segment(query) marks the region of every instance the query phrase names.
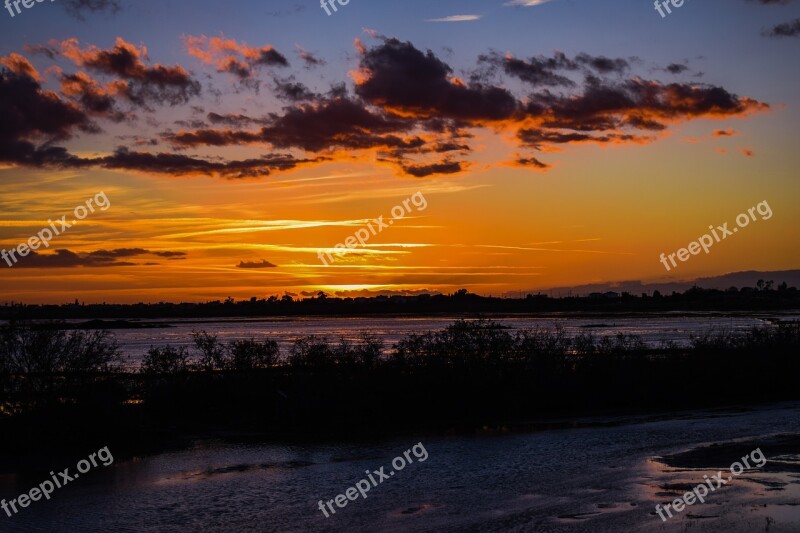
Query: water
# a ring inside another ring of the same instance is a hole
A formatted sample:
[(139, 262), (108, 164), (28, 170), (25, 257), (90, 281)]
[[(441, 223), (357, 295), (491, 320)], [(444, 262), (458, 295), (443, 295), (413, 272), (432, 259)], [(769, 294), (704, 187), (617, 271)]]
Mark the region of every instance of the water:
[[(783, 432), (800, 432), (800, 404), (785, 404), (755, 410), (687, 413), (672, 419), (608, 426), (483, 437), (412, 435), (387, 441), (312, 445), (240, 444), (205, 440), (186, 450), (118, 463), (94, 470), (55, 493), (50, 501), (38, 501), (11, 518), (0, 514), (0, 530), (12, 532), (106, 532), (197, 532), (428, 531), (506, 532), (511, 531), (728, 531), (762, 531), (770, 519), (770, 532), (800, 531), (797, 478), (782, 492), (769, 492), (752, 484), (752, 475), (736, 480), (690, 512), (717, 517), (698, 519), (683, 513), (664, 525), (653, 513), (654, 505), (670, 500), (653, 495), (668, 476), (654, 457), (698, 444)], [(331, 516), (326, 518), (318, 508), (318, 501), (332, 499), (381, 466), (389, 467), (393, 458), (420, 442), (428, 453), (426, 462), (415, 461)], [(8, 499), (36, 485), (30, 473), (24, 478), (0, 476), (0, 494)], [(702, 472), (684, 473), (688, 480), (702, 481)], [(42, 465), (42, 470), (61, 469), (69, 465)]]
[[(439, 330), (452, 323), (455, 317), (418, 318), (414, 317), (314, 317), (307, 318), (285, 317), (286, 318), (196, 320), (188, 319), (154, 320), (147, 321), (174, 326), (169, 328), (113, 330), (114, 334), (129, 364), (136, 365), (151, 346), (174, 345), (191, 345), (191, 332), (203, 330), (218, 335), (221, 341), (226, 342), (254, 337), (258, 339), (270, 338), (278, 341), (283, 354), (287, 352), (293, 338), (306, 335), (320, 335), (335, 340), (342, 336), (353, 339), (361, 330), (382, 338), (387, 349), (408, 334)], [(551, 326), (561, 324), (569, 335), (590, 332), (598, 336), (620, 333), (640, 335), (649, 346), (668, 340), (685, 346), (691, 337), (713, 328), (740, 331), (770, 323), (773, 319), (792, 320), (800, 319), (800, 314), (782, 315), (764, 313), (745, 316), (681, 315), (646, 316), (630, 318), (603, 317), (579, 318), (556, 316), (543, 318), (521, 317), (501, 317), (494, 319), (513, 329)]]

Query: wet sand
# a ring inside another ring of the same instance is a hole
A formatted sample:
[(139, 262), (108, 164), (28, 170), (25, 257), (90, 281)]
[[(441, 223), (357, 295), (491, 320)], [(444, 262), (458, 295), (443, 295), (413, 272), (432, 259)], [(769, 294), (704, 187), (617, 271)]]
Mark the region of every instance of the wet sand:
[[(60, 491), (49, 502), (40, 501), (11, 518), (0, 516), (2, 531), (148, 531), (339, 532), (601, 532), (800, 532), (800, 403), (675, 413), (672, 418), (608, 420), (593, 426), (587, 420), (579, 427), (562, 427), (532, 432), (459, 436), (420, 434), (375, 441), (283, 445), (202, 439), (187, 449), (119, 462), (91, 473)], [(332, 498), (354, 484), (368, 469), (375, 470), (418, 441), (424, 443), (430, 458), (414, 464), (327, 519), (317, 508), (318, 500)], [(764, 468), (749, 470), (708, 496), (705, 504), (695, 504), (665, 523), (655, 514), (655, 505), (668, 503), (758, 447), (768, 459)], [(14, 497), (41, 480), (36, 472), (0, 476), (0, 494)], [(42, 470), (70, 465), (61, 463), (41, 465)]]

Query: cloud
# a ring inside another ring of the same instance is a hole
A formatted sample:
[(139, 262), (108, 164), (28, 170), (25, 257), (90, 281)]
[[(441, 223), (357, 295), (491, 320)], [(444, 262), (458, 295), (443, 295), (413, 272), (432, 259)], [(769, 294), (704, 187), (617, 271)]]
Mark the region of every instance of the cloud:
[(59, 0), (59, 4), (63, 6), (68, 14), (80, 20), (85, 20), (83, 15), (87, 12), (93, 13), (102, 12), (106, 12), (111, 14), (115, 14), (122, 9), (118, 0)]
[(316, 93), (312, 92), (308, 87), (301, 83), (295, 81), (293, 77), (285, 79), (274, 78), (274, 92), (279, 99), (292, 102), (309, 101), (319, 97)]
[(0, 61), (6, 67), (0, 70), (0, 114), (3, 118), (0, 122), (0, 159), (11, 156), (16, 149), (20, 149), (26, 140), (41, 138), (56, 140), (64, 140), (70, 138), (76, 130), (93, 131), (96, 127), (85, 112), (77, 104), (61, 99), (55, 92), (43, 90), (39, 82), (38, 73), (19, 60), (12, 55)]
[(656, 81), (634, 78), (620, 82), (615, 82), (591, 77), (587, 79), (581, 94), (571, 95), (555, 95), (549, 92), (542, 92), (531, 96), (528, 105), (528, 111), (531, 115), (545, 117), (557, 125), (577, 130), (588, 129), (607, 130), (626, 126), (650, 130), (664, 129), (665, 122), (676, 122), (699, 118), (720, 118), (728, 116), (740, 116), (769, 109), (768, 105), (746, 97), (739, 97), (718, 86), (699, 84), (672, 83), (666, 84)]
[(300, 59), (304, 62), (306, 68), (313, 68), (311, 67), (321, 66), (326, 64), (326, 62), (315, 55), (309, 52), (299, 45), (296, 45), (295, 48), (296, 53)]
[(552, 0), (510, 0), (503, 4), (505, 6), (512, 6), (531, 7), (535, 7), (549, 2)]
[(265, 13), (267, 16), (281, 18), (279, 17), (284, 17), (292, 14), (301, 12), (305, 10), (305, 5), (301, 4), (296, 4), (290, 9), (281, 10), (268, 12)]
[(371, 104), (423, 117), (440, 117), (469, 120), (500, 120), (510, 118), (517, 110), (517, 101), (507, 89), (475, 83), (468, 85), (452, 76), (453, 69), (430, 52), (423, 53), (410, 43), (391, 38), (376, 47), (365, 51), (356, 83), (356, 94)]
[(673, 74), (680, 74), (684, 72), (690, 68), (687, 65), (675, 63), (672, 63), (667, 66), (665, 70)]
[(118, 96), (122, 87), (112, 82), (105, 87), (82, 71), (74, 74), (59, 73), (59, 80), (61, 84), (60, 92), (80, 105), (87, 114), (94, 116), (104, 117), (116, 123), (133, 117), (118, 109)]
[(207, 115), (208, 120), (213, 124), (220, 124), (237, 127), (240, 127), (262, 123), (264, 121), (240, 114), (220, 114), (213, 112), (209, 112)]
[[(261, 144), (284, 149), (301, 149), (312, 154), (341, 148), (348, 151), (378, 149), (377, 160), (392, 163), (406, 174), (417, 177), (462, 172), (469, 166), (454, 158), (442, 160), (418, 160), (416, 156), (452, 151), (465, 158), (472, 149), (456, 138), (469, 135), (469, 128), (493, 125), (514, 130), (521, 145), (544, 151), (555, 145), (588, 142), (623, 145), (654, 142), (658, 137), (652, 133), (666, 130), (670, 124), (698, 118), (740, 116), (768, 109), (767, 105), (750, 98), (741, 98), (720, 87), (704, 84), (666, 83), (635, 77), (620, 79), (632, 68), (629, 60), (580, 53), (571, 58), (557, 51), (552, 57), (538, 56), (523, 60), (493, 52), (478, 57), (478, 72), (466, 83), (453, 75), (453, 69), (430, 51), (424, 53), (409, 42), (375, 35), (380, 43), (372, 47), (358, 43), (361, 58), (358, 69), (351, 74), (355, 82), (355, 96), (342, 87), (326, 95), (315, 94), (292, 79), (276, 79), (276, 94), (296, 104), (266, 118), (261, 129), (230, 128), (183, 131), (164, 137), (176, 147), (217, 146)], [(570, 92), (557, 94), (544, 89), (520, 99), (492, 80), (500, 71), (535, 87), (559, 87)], [(526, 165), (544, 169), (550, 166), (537, 159), (524, 158)], [(583, 75), (582, 87), (567, 75)]]
[(256, 158), (241, 160), (211, 161), (194, 157), (171, 153), (161, 153), (139, 152), (121, 148), (112, 155), (92, 160), (85, 160), (83, 164), (112, 169), (118, 169), (177, 176), (190, 175), (201, 175), (234, 179), (239, 178), (251, 178), (268, 176), (274, 172), (292, 169), (301, 164), (315, 161), (306, 159), (302, 160), (283, 154), (271, 154)]
[(267, 143), (278, 148), (299, 148), (313, 153), (333, 148), (360, 149), (379, 147), (410, 147), (423, 145), (423, 140), (416, 138), (405, 138), (397, 134), (412, 128), (414, 124), (399, 117), (372, 111), (353, 99), (344, 97), (324, 99), (313, 103), (304, 103), (287, 109), (283, 115), (272, 117), (268, 124), (259, 130), (244, 131), (231, 129), (219, 130), (200, 130), (189, 132), (179, 132), (165, 137), (173, 144), (184, 147), (203, 145), (223, 146), (236, 144)]
[(515, 166), (527, 167), (531, 167), (542, 170), (549, 169), (551, 165), (546, 164), (534, 157), (525, 157), (519, 156), (511, 162)]
[[(54, 58), (65, 56), (82, 69), (71, 74), (51, 65), (60, 84), (60, 93), (43, 89), (40, 74), (26, 58), (16, 53), (0, 59), (0, 162), (23, 166), (74, 169), (98, 168), (175, 176), (211, 176), (231, 179), (262, 177), (308, 165), (318, 165), (333, 160), (369, 160), (394, 167), (401, 174), (419, 178), (460, 173), (473, 168), (471, 141), (477, 133), (499, 136), (516, 150), (550, 152), (580, 143), (626, 146), (656, 142), (677, 125), (693, 120), (739, 118), (770, 109), (768, 104), (709, 83), (665, 82), (635, 72), (641, 62), (634, 58), (609, 57), (584, 53), (517, 56), (490, 50), (480, 55), (460, 78), (451, 65), (431, 51), (417, 48), (413, 43), (371, 32), (373, 43), (356, 42), (358, 57), (350, 85), (332, 80), (326, 93), (305, 84), (312, 73), (304, 73), (301, 83), (290, 70), (285, 76), (270, 71), (272, 112), (262, 116), (187, 105), (196, 81), (181, 65), (165, 66), (150, 63), (146, 47), (119, 40), (107, 51), (71, 39), (27, 50)], [(75, 154), (62, 145), (79, 135), (98, 133), (103, 122), (133, 122), (136, 94), (145, 94), (145, 87), (153, 87), (146, 100), (154, 104), (166, 93), (166, 102), (187, 107), (184, 118), (173, 123), (182, 129), (161, 131), (156, 141), (152, 135), (116, 135), (130, 144), (90, 157)], [(217, 71), (232, 72), (242, 83), (258, 83), (260, 68), (282, 69), (290, 66), (285, 57), (269, 45), (256, 48), (226, 37), (184, 37), (188, 53)], [(241, 146), (264, 147), (262, 155), (243, 159), (191, 154), (187, 151), (214, 146), (237, 154)], [(515, 166), (544, 171), (552, 166), (535, 153), (508, 160), (489, 161), (488, 165)], [(686, 66), (674, 63), (651, 72), (682, 73)]]
[(714, 130), (713, 135), (715, 137), (727, 137), (734, 136), (738, 133), (733, 128), (729, 128), (727, 129), (718, 129)]
[(236, 268), (247, 269), (253, 269), (272, 268), (276, 268), (277, 266), (265, 260), (260, 261), (262, 262), (250, 262), (240, 261)]
[(289, 61), (285, 56), (270, 45), (259, 47), (250, 47), (245, 43), (223, 37), (208, 37), (204, 35), (197, 36), (185, 35), (184, 44), (188, 53), (201, 60), (204, 64), (214, 65), (218, 72), (225, 72), (231, 74), (247, 85), (257, 88), (258, 84), (255, 78), (256, 72), (263, 67), (290, 67)]
[(501, 55), (495, 51), (491, 53), (479, 56), (479, 63), (484, 63), (493, 68), (499, 68), (506, 74), (534, 86), (558, 86), (569, 87), (577, 85), (574, 81), (558, 72), (564, 70), (573, 71), (579, 68), (576, 62), (567, 58), (563, 53), (557, 52), (551, 59), (543, 56), (534, 57), (527, 60), (515, 58), (509, 54)]
[(778, 38), (783, 37), (796, 37), (800, 36), (800, 18), (790, 22), (774, 26), (767, 34), (769, 36)]
[(446, 160), (441, 162), (428, 164), (417, 165), (403, 164), (403, 170), (408, 174), (415, 177), (425, 177), (434, 174), (452, 174), (460, 172), (463, 170), (461, 163), (454, 161), (448, 161)]
[[(135, 266), (140, 264), (129, 261), (119, 261), (124, 259), (152, 255), (164, 257), (184, 259), (187, 254), (183, 252), (161, 251), (152, 251), (140, 248), (121, 248), (109, 250), (100, 250), (88, 252), (74, 252), (67, 249), (58, 249), (51, 253), (42, 253), (30, 250), (28, 255), (24, 257), (18, 257), (18, 262), (13, 264), (15, 268), (60, 268), (83, 267), (112, 267)], [(6, 247), (2, 249), (10, 249), (13, 247)]]
[[(116, 92), (136, 104), (147, 105), (165, 102), (171, 105), (186, 104), (191, 98), (200, 94), (200, 84), (195, 80), (180, 66), (147, 65), (144, 60), (147, 56), (147, 47), (138, 47), (118, 37), (113, 48), (105, 50), (92, 45), (81, 49), (78, 39), (72, 38), (51, 45), (49, 53), (59, 55), (68, 59), (77, 65), (103, 75), (116, 77), (117, 81), (114, 86)], [(41, 52), (46, 49), (40, 46), (30, 48), (34, 51)]]
[(0, 58), (0, 65), (4, 66), (12, 73), (22, 77), (27, 77), (32, 79), (37, 82), (42, 82), (41, 74), (36, 70), (27, 58), (16, 53), (12, 53), (7, 56)]
[(441, 18), (427, 19), (426, 22), (460, 22), (475, 21), (480, 19), (483, 17), (480, 15), (452, 15), (450, 16), (443, 17)]

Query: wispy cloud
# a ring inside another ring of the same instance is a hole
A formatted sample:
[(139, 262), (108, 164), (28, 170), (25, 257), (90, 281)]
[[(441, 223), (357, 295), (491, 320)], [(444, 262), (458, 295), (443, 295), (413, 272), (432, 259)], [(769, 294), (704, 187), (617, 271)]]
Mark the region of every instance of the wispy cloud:
[(514, 6), (533, 7), (541, 5), (552, 0), (510, 0), (503, 5), (506, 6)]
[(469, 14), (465, 15), (455, 15), (439, 18), (431, 19), (427, 19), (428, 22), (460, 22), (473, 21), (481, 19), (483, 17), (480, 15), (476, 15)]

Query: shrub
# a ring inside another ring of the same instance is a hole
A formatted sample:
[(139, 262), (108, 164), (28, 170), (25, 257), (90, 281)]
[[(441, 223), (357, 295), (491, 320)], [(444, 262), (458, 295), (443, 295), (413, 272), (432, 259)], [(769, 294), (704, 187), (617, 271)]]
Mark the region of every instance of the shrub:
[(117, 369), (121, 359), (118, 346), (109, 331), (66, 331), (62, 329), (52, 329), (58, 324), (45, 324), (38, 327), (22, 324), (14, 324), (0, 328), (0, 370), (10, 374), (66, 374), (73, 375), (106, 372)]
[(189, 360), (187, 348), (184, 346), (172, 347), (174, 346), (165, 346), (161, 347), (151, 347), (148, 351), (141, 365), (140, 372), (151, 375), (172, 375), (186, 373), (189, 369)]
[(290, 348), (289, 361), (292, 366), (301, 367), (323, 367), (331, 365), (335, 362), (335, 356), (334, 352), (329, 345), (328, 339), (324, 337), (318, 337), (314, 335), (298, 338), (297, 337)]
[(192, 338), (195, 346), (200, 352), (200, 356), (198, 360), (198, 367), (202, 370), (209, 371), (224, 370), (229, 366), (229, 362), (225, 356), (225, 348), (218, 340), (218, 336), (209, 334), (206, 331), (192, 332)]
[(245, 371), (255, 369), (269, 368), (275, 365), (278, 358), (279, 350), (277, 342), (273, 340), (257, 341), (253, 339), (247, 340), (238, 340), (233, 342), (229, 347), (231, 358), (229, 364), (232, 369), (239, 371)]

